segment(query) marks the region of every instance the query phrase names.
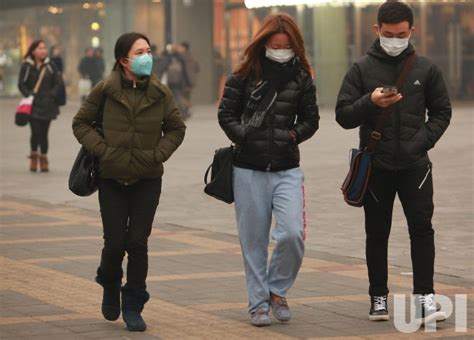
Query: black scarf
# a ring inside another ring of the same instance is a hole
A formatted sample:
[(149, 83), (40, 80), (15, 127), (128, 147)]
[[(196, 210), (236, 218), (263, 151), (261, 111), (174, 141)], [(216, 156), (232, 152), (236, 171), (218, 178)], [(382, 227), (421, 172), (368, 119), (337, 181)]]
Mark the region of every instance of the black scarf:
[(249, 100), (247, 103), (247, 114), (251, 116), (248, 125), (249, 127), (256, 128), (260, 127), (268, 111), (269, 111), (273, 104), (279, 91), (281, 91), (287, 83), (296, 78), (299, 68), (299, 63), (295, 58), (284, 64), (276, 62), (264, 57), (262, 60), (262, 80), (258, 83), (256, 88), (252, 92)]

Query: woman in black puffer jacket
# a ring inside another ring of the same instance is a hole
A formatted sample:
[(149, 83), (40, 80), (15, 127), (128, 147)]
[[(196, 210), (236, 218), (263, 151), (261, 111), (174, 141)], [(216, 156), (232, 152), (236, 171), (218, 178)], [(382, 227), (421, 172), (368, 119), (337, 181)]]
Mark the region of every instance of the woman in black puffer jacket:
[[(268, 17), (244, 53), (243, 60), (227, 81), (218, 112), (219, 123), (230, 140), (236, 144), (236, 153), (234, 163), (234, 194), (238, 228), (246, 272), (251, 323), (256, 326), (270, 325), (269, 312), (270, 307), (277, 320), (284, 322), (290, 320), (290, 311), (285, 298), (287, 292), (294, 282), (303, 258), (305, 231), (303, 173), (299, 167), (300, 157), (298, 144), (312, 137), (318, 128), (319, 117), (316, 102), (316, 91), (311, 75), (310, 67), (305, 55), (304, 45), (301, 33), (291, 17), (285, 14), (276, 14)], [(269, 266), (267, 266), (269, 236), (273, 214), (277, 222), (271, 236), (277, 243)]]
[[(59, 112), (59, 107), (57, 102), (57, 98), (62, 82), (62, 78), (57, 66), (50, 62), (46, 45), (43, 40), (36, 40), (30, 45), (20, 70), (18, 85), (20, 91), (25, 98), (34, 94), (34, 99), (29, 124), (31, 128), (31, 136), (30, 140), (31, 148), (31, 154), (30, 171), (37, 172), (38, 160), (40, 163), (41, 172), (45, 172), (49, 171), (47, 155), (49, 146), (48, 135), (50, 124), (52, 120), (56, 119)], [(34, 93), (35, 86), (43, 71), (44, 75), (39, 85), (37, 93)], [(38, 149), (40, 149), (41, 154), (38, 154)]]

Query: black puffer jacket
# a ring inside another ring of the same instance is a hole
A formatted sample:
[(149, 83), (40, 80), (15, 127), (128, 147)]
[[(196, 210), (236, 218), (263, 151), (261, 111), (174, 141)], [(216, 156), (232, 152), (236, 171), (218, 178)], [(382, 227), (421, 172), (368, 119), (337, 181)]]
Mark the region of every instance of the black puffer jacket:
[[(219, 124), (231, 141), (235, 143), (237, 152), (234, 163), (237, 166), (250, 169), (265, 171), (279, 171), (298, 167), (300, 159), (298, 144), (313, 136), (319, 125), (319, 115), (316, 100), (316, 89), (312, 77), (301, 67), (295, 79), (289, 82), (280, 90), (272, 107), (267, 114), (261, 126), (254, 129), (244, 129), (250, 117), (244, 111), (251, 92), (255, 89), (257, 81), (250, 79), (243, 79), (237, 75), (231, 75), (226, 82), (224, 93), (218, 111)], [(296, 143), (292, 138), (290, 134), (291, 129), (296, 133)]]
[[(410, 72), (406, 78), (403, 88), (398, 90), (403, 94), (402, 100), (395, 104), (393, 114), (385, 124), (381, 139), (375, 149), (373, 160), (375, 167), (390, 170), (399, 170), (426, 164), (429, 160), (427, 151), (435, 145), (449, 125), (451, 116), (451, 106), (447, 90), (440, 69), (425, 57), (417, 56)], [(386, 85), (394, 85), (407, 55), (415, 52), (411, 44), (401, 55), (394, 57), (387, 55), (380, 46), (377, 39), (366, 55), (353, 65), (344, 78), (339, 94), (336, 109), (336, 120), (343, 128), (350, 129), (360, 126), (360, 147), (363, 148), (367, 145), (370, 134), (375, 125), (376, 117), (382, 110), (370, 101), (370, 96), (374, 89)], [(426, 111), (428, 116), (426, 121)]]
[(45, 74), (38, 91), (34, 98), (31, 117), (42, 120), (51, 120), (55, 119), (59, 113), (59, 108), (57, 102), (58, 92), (62, 83), (62, 79), (60, 73), (55, 64), (50, 63), (48, 57), (40, 68), (38, 68), (34, 61), (29, 57), (27, 57), (21, 67), (19, 76), (18, 87), (23, 96), (27, 97), (34, 93), (33, 92), (37, 80), (42, 68), (45, 68)]

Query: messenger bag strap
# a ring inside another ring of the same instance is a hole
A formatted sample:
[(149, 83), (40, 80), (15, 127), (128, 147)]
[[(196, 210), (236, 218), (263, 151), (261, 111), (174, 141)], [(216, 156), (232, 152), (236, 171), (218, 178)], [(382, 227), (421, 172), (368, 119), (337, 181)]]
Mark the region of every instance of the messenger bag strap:
[(44, 77), (46, 70), (46, 66), (43, 66), (41, 70), (37, 81), (33, 90), (33, 94), (36, 94), (38, 91), (40, 87)]
[[(371, 153), (373, 152), (377, 144), (380, 140), (382, 136), (382, 132), (385, 124), (388, 118), (393, 112), (393, 104), (388, 107), (383, 109), (381, 113), (377, 116), (375, 127), (373, 131), (371, 132), (366, 150)], [(417, 55), (413, 52), (413, 53), (409, 55), (405, 61), (401, 71), (395, 83), (395, 85), (400, 92), (406, 77), (410, 71), (412, 67), (414, 61)]]

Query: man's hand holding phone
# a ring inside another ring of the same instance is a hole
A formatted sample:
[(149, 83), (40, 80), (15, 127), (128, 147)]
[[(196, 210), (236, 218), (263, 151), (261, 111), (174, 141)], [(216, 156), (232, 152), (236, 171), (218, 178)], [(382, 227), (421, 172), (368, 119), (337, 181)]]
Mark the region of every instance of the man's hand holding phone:
[(385, 86), (383, 87), (379, 87), (374, 90), (371, 95), (371, 101), (376, 105), (382, 108), (385, 108), (397, 102), (402, 99), (402, 95), (398, 91), (396, 86)]

